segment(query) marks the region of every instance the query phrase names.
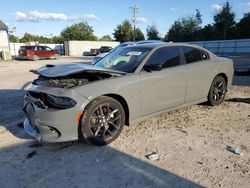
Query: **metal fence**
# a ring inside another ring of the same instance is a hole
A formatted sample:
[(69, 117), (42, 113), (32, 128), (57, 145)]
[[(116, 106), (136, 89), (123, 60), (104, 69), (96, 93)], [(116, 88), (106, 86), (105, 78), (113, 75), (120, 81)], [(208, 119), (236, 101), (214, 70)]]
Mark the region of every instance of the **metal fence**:
[(194, 44), (205, 48), (215, 53), (216, 54), (249, 54), (250, 56), (250, 39), (240, 39), (238, 40), (227, 40), (209, 41), (203, 41), (189, 42), (190, 44)]

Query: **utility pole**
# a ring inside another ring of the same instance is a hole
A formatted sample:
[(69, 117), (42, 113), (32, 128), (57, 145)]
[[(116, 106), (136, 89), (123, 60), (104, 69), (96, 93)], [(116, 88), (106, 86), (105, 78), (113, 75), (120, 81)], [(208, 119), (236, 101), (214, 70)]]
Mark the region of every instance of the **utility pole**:
[(132, 8), (131, 6), (130, 8), (132, 11), (133, 15), (132, 19), (133, 25), (133, 41), (135, 41), (135, 24), (137, 19), (136, 14), (137, 12), (138, 14), (138, 6), (137, 8), (135, 4)]

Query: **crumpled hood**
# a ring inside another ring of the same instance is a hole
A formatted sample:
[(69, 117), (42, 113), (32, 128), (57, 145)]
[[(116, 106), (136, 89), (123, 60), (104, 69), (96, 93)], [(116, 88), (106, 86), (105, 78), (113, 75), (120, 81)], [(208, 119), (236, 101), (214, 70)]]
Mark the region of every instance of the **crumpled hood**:
[(57, 77), (61, 77), (79, 73), (84, 72), (96, 72), (100, 73), (101, 72), (105, 73), (122, 74), (127, 74), (124, 72), (118, 71), (110, 69), (100, 67), (89, 64), (73, 63), (71, 64), (49, 64), (36, 70), (31, 70), (31, 72), (46, 77), (51, 77), (49, 78)]

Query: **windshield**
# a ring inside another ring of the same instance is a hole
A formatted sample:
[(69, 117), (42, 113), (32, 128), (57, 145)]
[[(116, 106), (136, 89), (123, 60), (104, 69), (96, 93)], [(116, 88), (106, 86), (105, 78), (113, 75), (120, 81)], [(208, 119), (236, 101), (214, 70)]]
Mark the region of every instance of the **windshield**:
[(120, 48), (114, 51), (106, 56), (102, 59), (98, 61), (95, 65), (96, 66), (112, 69), (125, 72), (130, 73), (134, 72), (139, 65), (151, 49), (149, 48), (131, 47), (128, 47), (124, 48)]

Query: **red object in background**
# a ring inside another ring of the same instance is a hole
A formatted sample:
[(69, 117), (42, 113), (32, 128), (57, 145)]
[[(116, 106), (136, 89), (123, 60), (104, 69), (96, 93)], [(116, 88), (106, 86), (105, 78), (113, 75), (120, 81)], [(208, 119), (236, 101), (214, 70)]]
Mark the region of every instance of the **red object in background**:
[(26, 59), (36, 60), (43, 59), (51, 58), (56, 59), (59, 57), (59, 52), (57, 50), (53, 50), (52, 48), (45, 46), (39, 46), (35, 45), (37, 46), (21, 46), (19, 50), (19, 58)]

